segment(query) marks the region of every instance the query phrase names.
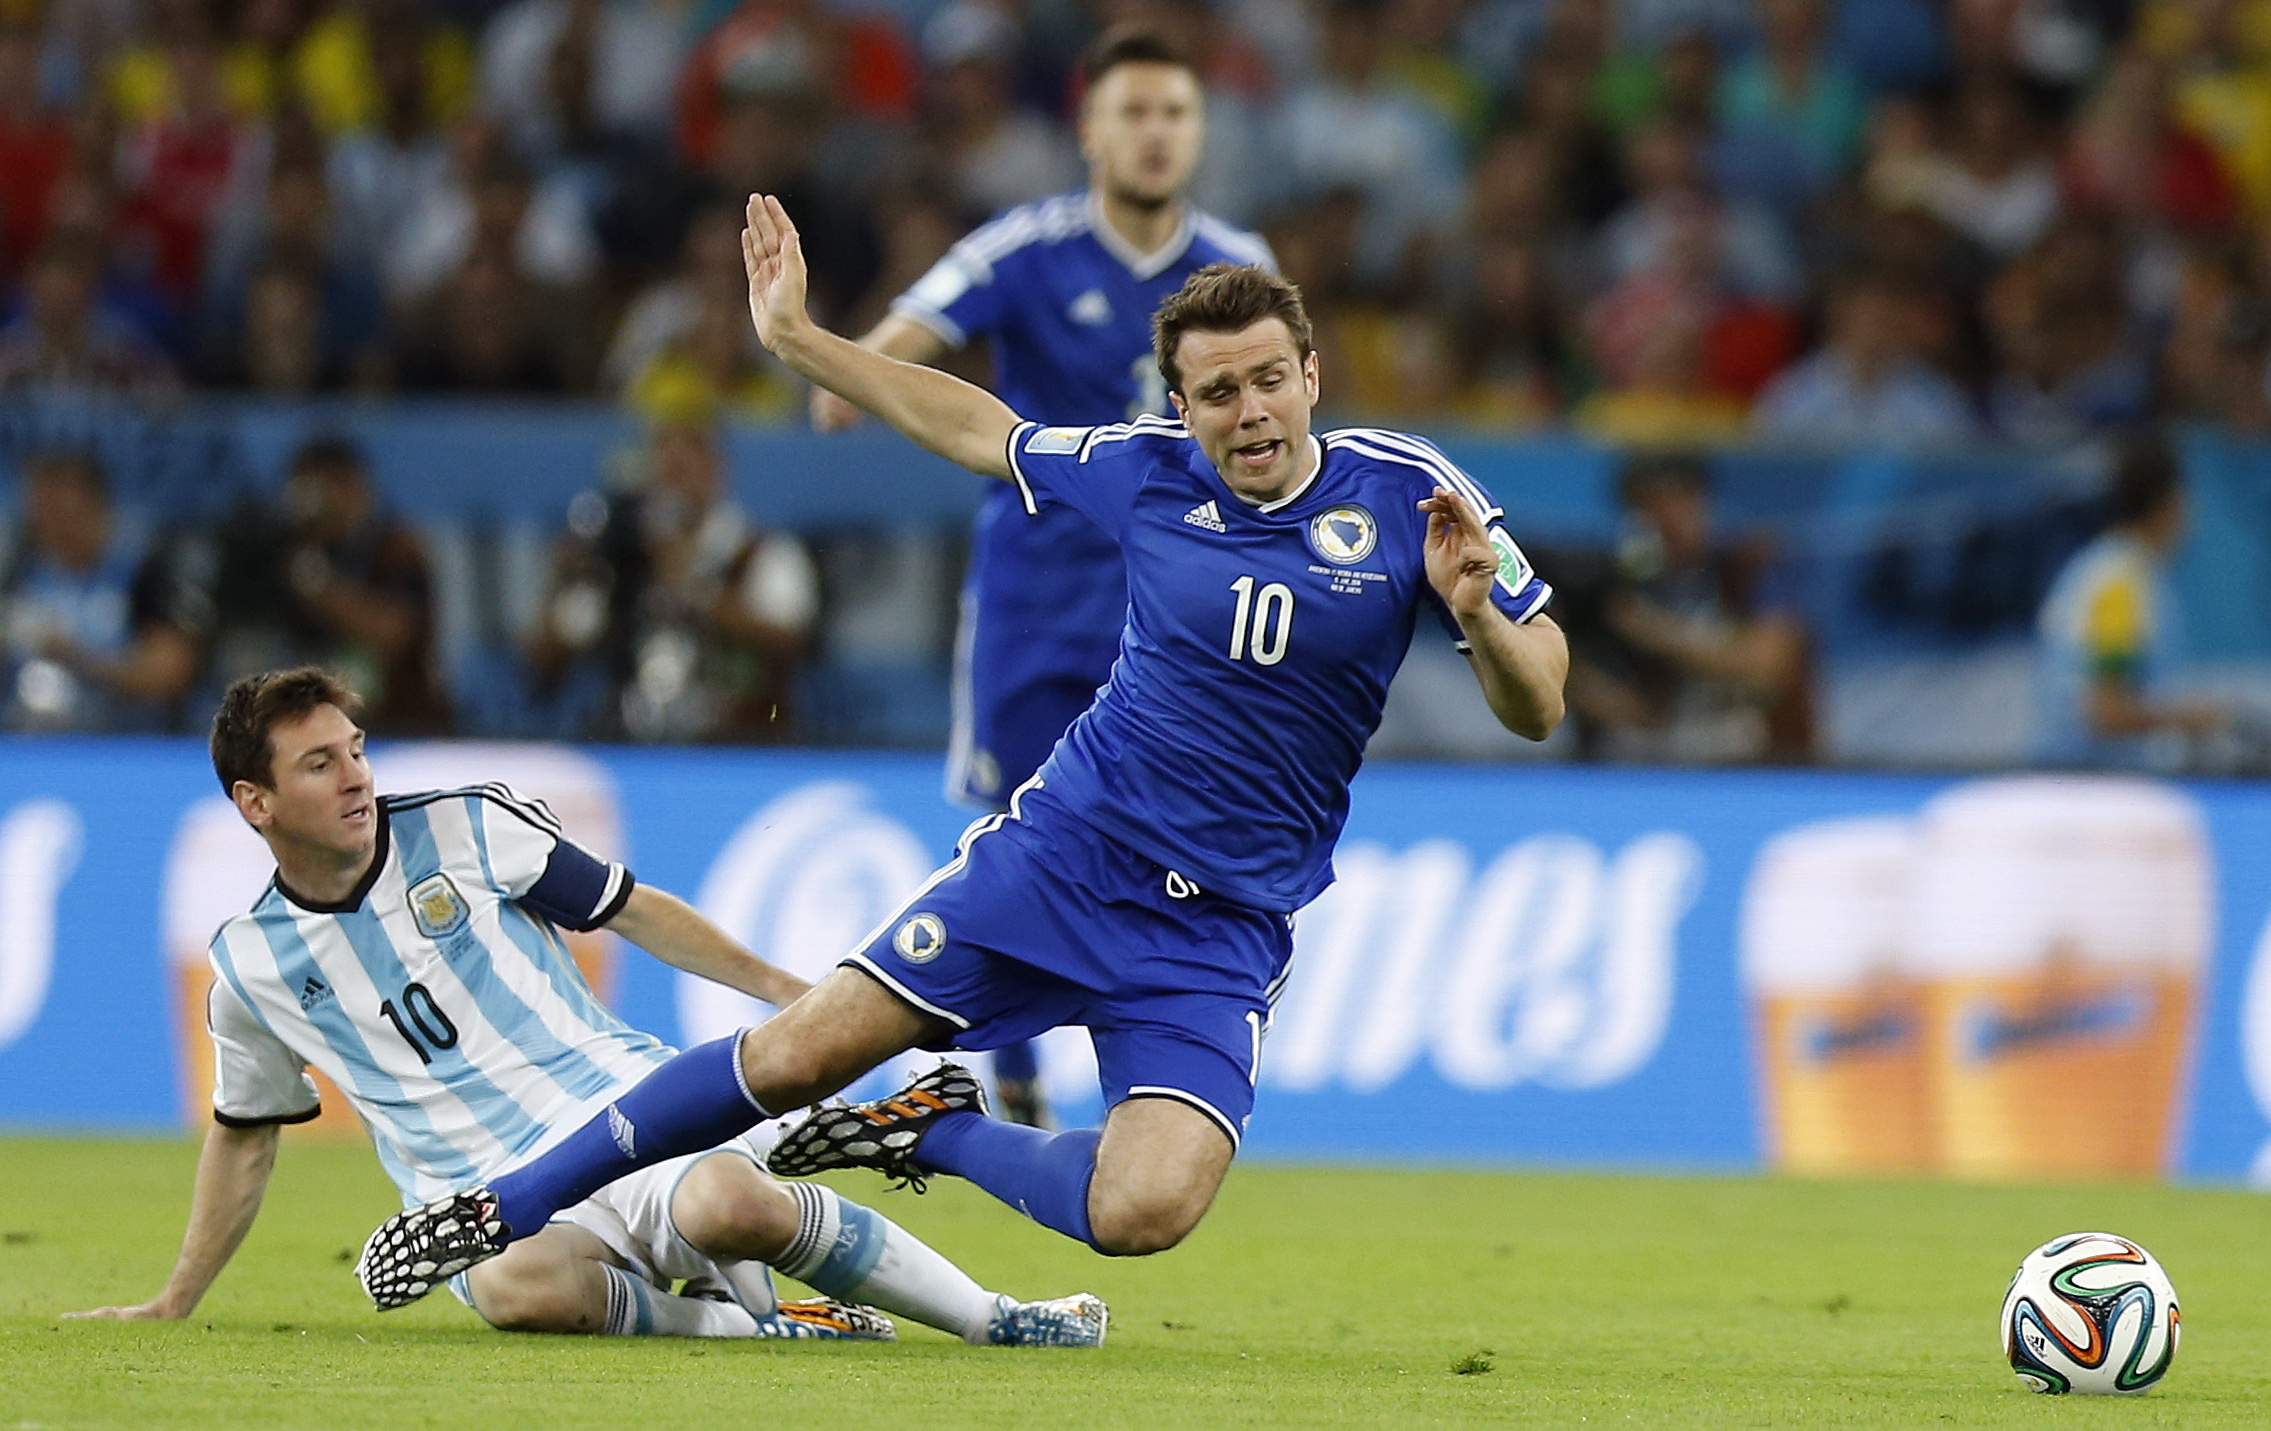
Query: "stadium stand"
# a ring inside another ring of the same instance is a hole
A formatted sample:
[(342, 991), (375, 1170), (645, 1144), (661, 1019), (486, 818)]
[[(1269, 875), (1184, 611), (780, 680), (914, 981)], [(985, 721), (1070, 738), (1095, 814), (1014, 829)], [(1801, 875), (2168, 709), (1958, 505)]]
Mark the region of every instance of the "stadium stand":
[[(2104, 525), (2108, 443), (2139, 424), (2181, 423), (2195, 530), (2171, 571), (2204, 679), (2252, 689), (2266, 667), (2271, 401), (2271, 2), (1933, 6), (1920, 0), (1117, 0), (1081, 7), (912, 0), (12, 0), (0, 28), (0, 476), (49, 448), (100, 445), (126, 544), (224, 531), (240, 502), (278, 489), (290, 453), (311, 436), (351, 435), (430, 573), (434, 700), (406, 730), (749, 739), (754, 726), (625, 722), (621, 670), (576, 694), (532, 676), (529, 643), (557, 589), (560, 542), (641, 482), (644, 424), (719, 420), (739, 512), (808, 544), (818, 605), (775, 737), (925, 745), (943, 731), (951, 598), (974, 483), (871, 433), (826, 442), (789, 425), (803, 404), (740, 319), (727, 206), (754, 186), (778, 192), (809, 238), (822, 316), (854, 332), (989, 208), (1075, 182), (1076, 57), (1092, 33), (1131, 20), (1175, 36), (1203, 66), (1214, 129), (1201, 198), (1267, 233), (1316, 310), (1329, 413), (1438, 432), (1565, 569), (1568, 601), (1616, 575), (1615, 446), (1707, 451), (1722, 532), (1745, 544), (1812, 644), (1814, 759), (1972, 765), (2024, 757), (2034, 612), (2061, 563)], [(1419, 657), (1381, 743), (1399, 753), (1497, 755)], [(225, 642), (206, 641), (201, 694), (226, 676)]]

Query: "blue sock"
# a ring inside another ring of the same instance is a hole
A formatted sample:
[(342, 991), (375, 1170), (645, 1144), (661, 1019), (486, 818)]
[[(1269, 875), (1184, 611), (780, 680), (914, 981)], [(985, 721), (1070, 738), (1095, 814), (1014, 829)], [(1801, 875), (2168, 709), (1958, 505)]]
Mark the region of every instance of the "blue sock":
[(1020, 1040), (995, 1050), (993, 1068), (997, 1078), (1011, 1081), (1030, 1082), (1038, 1076), (1036, 1048), (1032, 1040)]
[(968, 1112), (942, 1115), (923, 1136), (912, 1158), (922, 1168), (967, 1179), (1044, 1226), (1093, 1246), (1087, 1204), (1101, 1133), (1093, 1128), (1052, 1133)]
[(542, 1229), (554, 1213), (578, 1203), (603, 1186), (641, 1168), (669, 1158), (712, 1148), (770, 1116), (747, 1090), (740, 1072), (737, 1035), (698, 1046), (667, 1062), (538, 1159), (490, 1182), (511, 1239), (526, 1237)]

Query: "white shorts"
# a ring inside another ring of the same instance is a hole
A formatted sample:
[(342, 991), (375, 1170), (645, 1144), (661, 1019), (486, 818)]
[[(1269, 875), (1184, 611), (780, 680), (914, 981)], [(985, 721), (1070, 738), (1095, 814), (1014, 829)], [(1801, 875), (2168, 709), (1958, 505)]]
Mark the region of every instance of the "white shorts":
[[(554, 1214), (550, 1223), (575, 1225), (595, 1235), (633, 1271), (658, 1289), (672, 1290), (680, 1280), (702, 1277), (725, 1281), (721, 1265), (692, 1246), (678, 1231), (670, 1210), (680, 1182), (698, 1161), (720, 1154), (740, 1156), (762, 1169), (762, 1149), (746, 1134), (709, 1150), (659, 1162), (612, 1182), (582, 1202)], [(449, 1287), (466, 1306), (474, 1307), (465, 1273), (450, 1279)]]

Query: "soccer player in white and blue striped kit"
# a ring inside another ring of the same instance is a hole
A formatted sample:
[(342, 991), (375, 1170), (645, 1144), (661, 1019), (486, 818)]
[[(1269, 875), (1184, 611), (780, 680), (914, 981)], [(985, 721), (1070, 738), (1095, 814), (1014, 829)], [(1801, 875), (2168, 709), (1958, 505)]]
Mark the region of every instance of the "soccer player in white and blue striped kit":
[(819, 328), (806, 313), (799, 239), (776, 199), (752, 197), (743, 241), (759, 338), (790, 365), (957, 464), (1014, 484), (1026, 511), (1070, 505), (1118, 542), (1127, 560), (1130, 605), (1112, 678), (1005, 812), (971, 826), (954, 858), (800, 1003), (746, 1035), (693, 1049), (609, 1109), (649, 1144), (632, 1155), (598, 1118), (548, 1154), (489, 1185), (398, 1214), (373, 1235), (362, 1264), (364, 1288), (383, 1303), (414, 1294), (421, 1264), (453, 1271), (499, 1254), (550, 1216), (656, 1157), (739, 1131), (751, 1100), (776, 1111), (811, 1103), (907, 1046), (983, 1049), (1062, 1023), (1091, 1030), (1108, 1112), (1104, 1128), (1051, 1134), (989, 1117), (977, 1081), (951, 1064), (885, 1101), (816, 1111), (767, 1155), (771, 1170), (792, 1176), (856, 1165), (903, 1177), (962, 1176), (1047, 1226), (1111, 1255), (1142, 1255), (1177, 1245), (1206, 1213), (1245, 1132), (1269, 1011), (1290, 959), (1292, 914), (1327, 888), (1352, 782), (1396, 671), (1421, 625), (1433, 623), (1465, 651), (1489, 707), (1511, 732), (1543, 740), (1561, 721), (1568, 647), (1544, 609), (1551, 598), (1482, 488), (1424, 439), (1376, 429), (1310, 430), (1321, 379), (1299, 290), (1257, 266), (1216, 265), (1196, 273), (1154, 316), (1154, 353), (1178, 415), (1096, 427), (1043, 427), (952, 376), (892, 360)]
[[(806, 992), (805, 982), (753, 956), (694, 910), (571, 841), (545, 806), (500, 785), (376, 796), (351, 693), (326, 672), (305, 668), (245, 678), (227, 691), (214, 723), (211, 752), (221, 783), (276, 856), (278, 872), (253, 909), (224, 923), (210, 945), (216, 977), (208, 1010), (216, 1060), (215, 1108), (181, 1255), (164, 1291), (149, 1303), (110, 1316), (185, 1317), (229, 1260), (259, 1210), (282, 1126), (317, 1116), (316, 1068), (346, 1093), (406, 1205), (485, 1182), (540, 1155), (669, 1062), (676, 1052), (607, 1011), (582, 979), (559, 933), (607, 927), (670, 964), (782, 1006)], [(887, 1219), (816, 1186), (774, 1182), (749, 1143), (736, 1137), (651, 1166), (572, 1207), (503, 1256), (449, 1282), (492, 1325), (521, 1330), (728, 1337), (891, 1338), (893, 1325), (861, 1302), (906, 1315), (979, 1344), (1096, 1344), (1105, 1329), (1102, 1303), (1086, 1295), (1027, 1305), (988, 1291)], [(768, 1263), (829, 1295), (786, 1305), (774, 1298)], [(633, 1131), (615, 1124), (625, 1152), (635, 1148)]]

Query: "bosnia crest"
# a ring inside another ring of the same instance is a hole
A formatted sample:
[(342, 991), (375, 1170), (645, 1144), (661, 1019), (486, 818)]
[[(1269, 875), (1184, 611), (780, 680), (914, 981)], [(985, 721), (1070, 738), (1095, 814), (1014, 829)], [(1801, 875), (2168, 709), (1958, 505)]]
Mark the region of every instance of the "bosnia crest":
[(935, 959), (945, 949), (946, 933), (942, 920), (929, 912), (913, 914), (899, 925), (893, 936), (893, 946), (902, 959), (913, 964), (923, 964)]
[(437, 872), (409, 889), (408, 901), (413, 920), (422, 934), (431, 939), (438, 939), (461, 928), (469, 917), (469, 906), (447, 874)]
[(1377, 524), (1371, 513), (1361, 506), (1340, 505), (1315, 516), (1310, 525), (1311, 544), (1320, 556), (1337, 565), (1352, 565), (1370, 555), (1377, 544)]

